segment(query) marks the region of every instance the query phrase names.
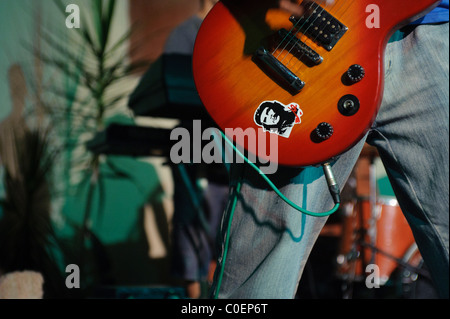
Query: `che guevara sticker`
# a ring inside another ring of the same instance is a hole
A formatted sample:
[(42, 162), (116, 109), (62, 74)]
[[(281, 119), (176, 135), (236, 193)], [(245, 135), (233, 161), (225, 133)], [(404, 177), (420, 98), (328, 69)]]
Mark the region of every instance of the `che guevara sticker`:
[(273, 101), (265, 101), (259, 105), (254, 115), (254, 120), (257, 125), (263, 128), (263, 130), (287, 138), (289, 137), (294, 125), (301, 123), (301, 117), (303, 112), (297, 103), (290, 103), (288, 106), (275, 100)]

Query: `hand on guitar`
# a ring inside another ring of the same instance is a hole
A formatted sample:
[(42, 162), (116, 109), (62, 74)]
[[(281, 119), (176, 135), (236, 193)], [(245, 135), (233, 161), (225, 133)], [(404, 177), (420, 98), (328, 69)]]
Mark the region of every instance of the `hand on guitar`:
[[(303, 1), (300, 5), (294, 0), (279, 0), (279, 4), (280, 8), (296, 16), (302, 16), (306, 9)], [(333, 4), (335, 0), (315, 0), (315, 2), (320, 3), (324, 3), (328, 5)]]

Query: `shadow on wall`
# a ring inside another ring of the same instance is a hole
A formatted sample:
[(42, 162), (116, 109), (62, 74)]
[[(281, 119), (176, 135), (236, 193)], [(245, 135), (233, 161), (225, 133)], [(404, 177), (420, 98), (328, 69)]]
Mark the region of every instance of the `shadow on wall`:
[(112, 258), (113, 271), (118, 285), (169, 285), (172, 281), (169, 274), (169, 262), (170, 258), (169, 239), (169, 221), (163, 203), (159, 200), (151, 200), (140, 210), (135, 229), (136, 231), (131, 234), (128, 241), (124, 241), (116, 244), (107, 245), (106, 249)]
[[(87, 287), (91, 287), (95, 289), (107, 286), (145, 286), (168, 285), (172, 284), (169, 274), (169, 261), (170, 257), (169, 238), (172, 208), (170, 189), (164, 189), (160, 181), (171, 177), (160, 172), (160, 165), (123, 156), (108, 156), (108, 160), (102, 166), (103, 183), (102, 196), (98, 190), (93, 196), (93, 207), (97, 207), (96, 212), (92, 217), (90, 231), (84, 238), (85, 253), (76, 252), (73, 239), (78, 237), (81, 232), (79, 217), (83, 207), (83, 201), (87, 188), (76, 197), (68, 198), (64, 211), (70, 226), (65, 229), (66, 246), (65, 250), (68, 257), (67, 264), (74, 263), (80, 265), (81, 281)], [(126, 178), (116, 178), (121, 175), (119, 170), (127, 174)], [(80, 261), (80, 255), (85, 257)], [(91, 289), (88, 294), (92, 293)]]
[[(9, 69), (8, 76), (13, 109), (10, 116), (0, 122), (0, 163), (4, 169), (4, 184), (5, 194), (0, 221), (0, 275), (6, 275), (2, 281), (4, 286), (10, 282), (19, 283), (30, 278), (31, 282), (37, 282), (23, 271), (29, 271), (37, 276), (41, 276), (44, 290), (44, 297), (54, 297), (64, 295), (64, 288), (61, 271), (58, 262), (52, 252), (59, 250), (50, 215), (51, 211), (51, 196), (50, 187), (47, 179), (50, 171), (55, 162), (55, 157), (49, 149), (49, 133), (47, 129), (42, 127), (28, 127), (24, 112), (27, 89), (25, 78), (22, 68), (19, 64), (13, 64)], [(14, 278), (15, 273), (20, 276)]]

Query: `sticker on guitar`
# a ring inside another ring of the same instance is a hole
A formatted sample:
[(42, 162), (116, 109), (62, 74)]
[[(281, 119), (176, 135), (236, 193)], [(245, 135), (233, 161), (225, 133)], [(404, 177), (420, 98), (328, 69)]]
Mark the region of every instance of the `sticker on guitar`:
[(301, 124), (301, 117), (303, 113), (298, 104), (294, 103), (290, 103), (289, 105), (285, 105), (275, 100), (273, 101), (263, 101), (257, 109), (254, 115), (254, 120), (257, 125), (262, 127), (264, 131), (276, 134), (283, 137), (288, 138), (295, 124)]

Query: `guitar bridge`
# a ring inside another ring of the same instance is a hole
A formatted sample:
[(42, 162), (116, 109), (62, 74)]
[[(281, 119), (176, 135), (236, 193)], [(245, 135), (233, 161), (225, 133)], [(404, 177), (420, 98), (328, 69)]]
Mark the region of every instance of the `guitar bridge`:
[(318, 4), (311, 1), (307, 6), (307, 13), (302, 17), (291, 16), (290, 20), (294, 27), (306, 35), (315, 42), (330, 52), (348, 29), (348, 28), (334, 17)]
[(264, 72), (274, 81), (283, 88), (289, 92), (293, 95), (298, 94), (301, 90), (304, 87), (305, 83), (282, 63), (263, 47), (260, 47), (253, 56), (252, 59), (260, 68)]

